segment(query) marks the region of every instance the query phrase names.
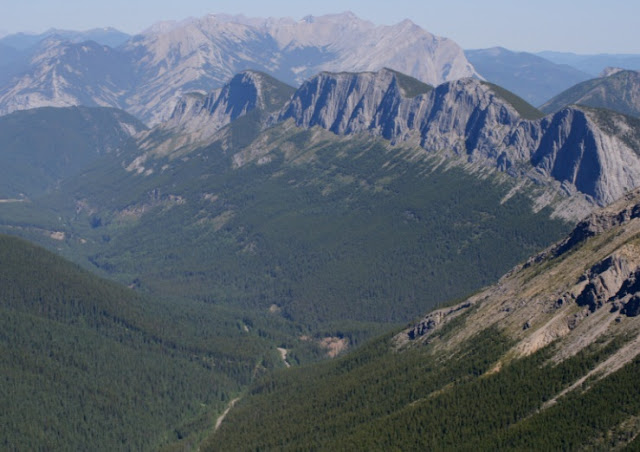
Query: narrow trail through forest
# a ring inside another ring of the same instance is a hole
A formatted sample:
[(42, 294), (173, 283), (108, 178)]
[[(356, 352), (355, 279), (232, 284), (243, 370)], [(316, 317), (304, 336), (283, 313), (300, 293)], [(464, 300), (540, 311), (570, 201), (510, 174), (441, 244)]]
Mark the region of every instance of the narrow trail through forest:
[(214, 432), (218, 430), (225, 418), (233, 407), (240, 399), (240, 397), (239, 397), (230, 401), (230, 402), (224, 412), (217, 418), (216, 423), (214, 428)]

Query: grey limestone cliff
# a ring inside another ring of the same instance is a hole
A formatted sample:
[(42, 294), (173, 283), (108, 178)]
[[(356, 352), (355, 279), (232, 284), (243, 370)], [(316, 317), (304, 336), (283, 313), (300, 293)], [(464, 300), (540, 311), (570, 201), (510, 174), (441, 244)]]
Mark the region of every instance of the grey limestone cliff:
[(188, 93), (179, 99), (169, 119), (137, 137), (142, 148), (146, 150), (153, 149), (157, 153), (169, 153), (186, 150), (199, 145), (205, 145), (212, 141), (218, 132), (233, 121), (252, 112), (257, 113), (252, 126), (257, 134), (270, 113), (282, 107), (294, 92), (293, 88), (261, 72), (248, 70), (236, 75), (222, 87), (205, 94), (197, 93)]
[(387, 139), (394, 143), (413, 141), (430, 152), (445, 152), (472, 162), (481, 163), (516, 176), (526, 176), (536, 181), (553, 180), (569, 195), (580, 194), (593, 204), (604, 205), (616, 199), (627, 191), (640, 185), (639, 128), (632, 118), (612, 112), (572, 106), (546, 117), (534, 119), (524, 113), (529, 106), (521, 100), (489, 84), (473, 79), (463, 79), (445, 83), (412, 97), (405, 96), (397, 72), (382, 70), (376, 73), (322, 73), (303, 84), (279, 115), (279, 121), (291, 119), (300, 127), (321, 127), (338, 134), (366, 133)]

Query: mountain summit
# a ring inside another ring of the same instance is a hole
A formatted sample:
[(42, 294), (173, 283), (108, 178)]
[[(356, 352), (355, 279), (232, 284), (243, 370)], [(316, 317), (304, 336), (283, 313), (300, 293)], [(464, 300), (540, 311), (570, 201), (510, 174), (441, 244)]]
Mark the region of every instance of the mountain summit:
[(476, 73), (459, 46), (451, 40), (435, 36), (407, 20), (392, 26), (376, 26), (349, 13), (308, 18), (300, 21), (289, 19), (252, 19), (242, 16), (210, 15), (177, 23), (161, 23), (130, 39), (117, 49), (84, 47), (65, 41), (43, 47), (36, 52), (22, 72), (0, 88), (0, 113), (37, 106), (100, 105), (124, 109), (153, 125), (170, 117), (179, 97), (188, 92), (206, 93), (221, 86), (235, 74), (246, 69), (262, 71), (294, 85), (321, 71), (376, 71), (388, 66), (433, 85), (463, 77), (477, 77)]

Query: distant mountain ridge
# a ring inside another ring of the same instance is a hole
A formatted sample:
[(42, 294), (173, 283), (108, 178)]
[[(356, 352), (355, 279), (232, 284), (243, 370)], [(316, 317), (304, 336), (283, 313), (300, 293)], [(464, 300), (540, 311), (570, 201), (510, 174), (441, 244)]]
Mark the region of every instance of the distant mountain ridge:
[(577, 104), (597, 108), (604, 108), (635, 117), (640, 119), (640, 72), (615, 68), (606, 68), (599, 78), (586, 81), (576, 85), (559, 94), (540, 107), (545, 113), (553, 113), (569, 105)]
[(211, 15), (178, 23), (161, 23), (130, 39), (119, 48), (95, 48), (79, 53), (76, 61), (59, 57), (75, 52), (79, 44), (62, 40), (44, 47), (34, 54), (22, 73), (0, 88), (0, 113), (39, 106), (66, 106), (74, 102), (90, 106), (105, 105), (124, 109), (153, 125), (169, 117), (179, 96), (188, 92), (206, 92), (221, 86), (235, 74), (243, 70), (252, 69), (268, 73), (287, 83), (296, 84), (322, 70), (343, 71), (369, 71), (390, 67), (432, 84), (477, 74), (459, 46), (449, 39), (434, 36), (407, 20), (393, 26), (376, 26), (349, 13), (316, 17), (308, 17), (301, 21), (289, 19), (250, 19), (240, 16)]
[(543, 51), (536, 54), (557, 64), (566, 64), (589, 74), (593, 77), (597, 76), (607, 67), (621, 67), (630, 70), (640, 70), (640, 55), (634, 54), (579, 54), (567, 52)]
[(128, 66), (126, 58), (112, 48), (90, 41), (79, 43), (73, 43), (51, 38), (40, 44), (39, 50), (30, 60), (30, 70), (24, 73), (0, 90), (0, 109), (3, 113), (39, 107), (99, 106), (117, 107), (123, 95), (130, 87), (133, 74)]
[(77, 43), (91, 41), (114, 48), (126, 42), (131, 36), (116, 29), (111, 27), (104, 27), (81, 31), (64, 30), (52, 28), (42, 33), (18, 33), (5, 35), (0, 38), (0, 44), (8, 46), (20, 51), (24, 51), (34, 47), (39, 43), (50, 38)]
[(525, 52), (516, 52), (500, 47), (484, 49), (465, 50), (465, 55), (482, 77), (517, 94), (528, 102), (535, 106), (539, 106), (564, 90), (591, 77), (590, 75), (566, 64), (557, 64), (538, 55)]

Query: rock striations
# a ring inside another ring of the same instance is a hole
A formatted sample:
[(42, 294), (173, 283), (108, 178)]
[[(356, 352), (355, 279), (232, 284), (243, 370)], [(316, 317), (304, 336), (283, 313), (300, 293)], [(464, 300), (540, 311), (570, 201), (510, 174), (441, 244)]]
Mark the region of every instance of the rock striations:
[[(554, 347), (553, 361), (562, 361), (598, 341), (605, 342), (619, 336), (625, 337), (628, 346), (622, 347), (607, 360), (587, 374), (600, 378), (620, 368), (640, 353), (640, 268), (640, 190), (634, 190), (606, 208), (595, 212), (579, 224), (567, 238), (514, 269), (493, 286), (455, 306), (434, 311), (396, 337), (396, 344), (401, 347), (416, 342), (437, 342), (434, 333), (457, 317), (466, 316), (465, 321), (447, 341), (433, 345), (445, 349), (454, 349), (460, 342), (489, 327), (496, 327), (515, 341), (511, 351), (503, 356), (504, 361), (531, 354), (546, 346)], [(498, 362), (494, 370), (499, 370), (501, 366)]]
[(138, 142), (143, 150), (153, 150), (157, 155), (185, 151), (208, 144), (215, 139), (217, 132), (235, 120), (250, 113), (256, 113), (252, 127), (257, 133), (268, 119), (268, 114), (280, 108), (291, 96), (295, 89), (262, 72), (248, 70), (234, 76), (227, 84), (205, 95), (198, 93), (188, 93), (179, 99), (169, 119), (147, 132), (138, 135)]
[[(321, 127), (338, 134), (366, 133), (384, 138), (394, 143), (413, 141), (429, 152), (445, 152), (475, 163), (482, 163), (517, 176), (526, 176), (534, 180), (555, 180), (568, 195), (580, 193), (591, 203), (604, 205), (618, 198), (627, 191), (640, 185), (640, 137), (634, 119), (615, 113), (581, 107), (566, 108), (551, 116), (537, 119), (525, 102), (500, 88), (474, 79), (463, 79), (445, 83), (431, 90), (426, 87), (416, 96), (406, 97), (399, 77), (394, 71), (383, 70), (376, 73), (322, 73), (303, 84), (278, 116), (281, 121), (292, 119), (298, 127)], [(570, 217), (580, 217), (585, 213), (565, 212)]]

